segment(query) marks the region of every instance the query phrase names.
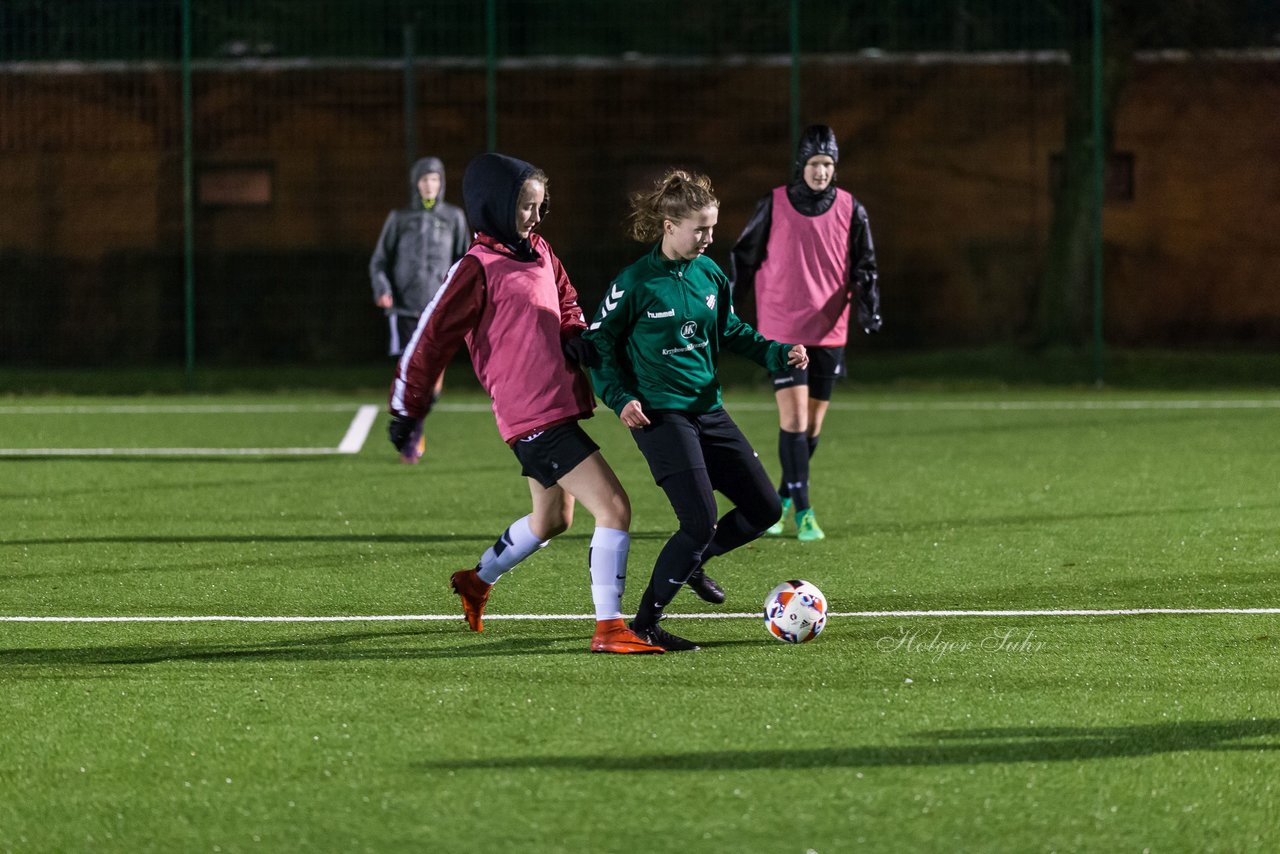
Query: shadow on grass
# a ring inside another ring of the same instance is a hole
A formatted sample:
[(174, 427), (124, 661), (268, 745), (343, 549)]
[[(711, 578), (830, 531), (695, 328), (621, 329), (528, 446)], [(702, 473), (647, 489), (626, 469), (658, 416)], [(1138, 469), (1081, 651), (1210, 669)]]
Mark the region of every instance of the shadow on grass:
[[(1056, 582), (1028, 583), (1021, 577), (1013, 577), (1002, 583), (980, 583), (958, 588), (942, 587), (910, 593), (878, 591), (872, 596), (833, 595), (833, 608), (838, 611), (910, 611), (924, 609), (1010, 609), (1142, 608), (1146, 607), (1191, 608), (1267, 607), (1274, 604), (1274, 594), (1280, 586), (1274, 567), (1266, 566), (1231, 571), (1206, 569), (1197, 573), (1114, 576), (1099, 580), (1090, 573), (1080, 573), (1070, 566), (1058, 568)], [(1057, 619), (1065, 623), (1076, 621), (1093, 622), (1096, 617), (1063, 615)], [(1108, 616), (1110, 621), (1150, 619), (1145, 614)]]
[(344, 542), (378, 544), (406, 543), (410, 544), (472, 541), (490, 543), (494, 540), (494, 533), (463, 533), (453, 532), (439, 534), (351, 534), (329, 535), (318, 534), (260, 535), (253, 534), (235, 535), (229, 534), (199, 535), (106, 535), (53, 537), (5, 540), (5, 545), (58, 545), (119, 544), (178, 545), (204, 543), (248, 544), (257, 543), (339, 543)]
[[(200, 543), (248, 544), (257, 543), (338, 543), (346, 542), (376, 544), (452, 543), (470, 541), (491, 544), (500, 530), (480, 533), (407, 534), (403, 533), (325, 535), (321, 534), (257, 535), (233, 534), (199, 535), (105, 535), (52, 537), (4, 540), (3, 545), (22, 546), (106, 544), (178, 545)], [(594, 533), (584, 527), (582, 533), (565, 533), (556, 537), (556, 541), (589, 541)], [(670, 537), (669, 531), (632, 532), (631, 539), (666, 539)]]
[(1072, 761), (1137, 757), (1197, 751), (1268, 751), (1280, 749), (1280, 719), (1209, 721), (1105, 727), (1047, 727), (940, 731), (915, 734), (926, 743), (917, 744), (785, 749), (697, 751), (626, 756), (600, 755), (535, 756), (417, 762), (411, 766), (418, 771), (515, 769), (520, 770), (561, 769), (628, 772), (798, 770), (843, 767), (930, 766)]
[[(582, 635), (550, 637), (515, 637), (490, 640), (465, 631), (458, 616), (458, 625), (443, 632), (421, 629), (385, 632), (344, 633), (319, 637), (242, 644), (228, 643), (180, 643), (64, 648), (26, 648), (0, 649), (0, 668), (155, 665), (170, 662), (196, 662), (237, 664), (245, 662), (372, 661), (410, 661), (437, 658), (447, 659), (533, 655), (583, 655), (590, 635), (585, 620)], [(430, 638), (436, 646), (369, 644), (374, 640)], [(79, 679), (80, 674), (53, 674), (37, 671), (28, 674), (28, 678), (56, 678), (63, 675)], [(5, 678), (22, 678), (22, 670), (11, 669), (4, 673)], [(562, 646), (566, 641), (579, 641), (570, 646)], [(437, 645), (447, 639), (449, 646)]]
[[(1056, 418), (1046, 418), (1033, 411), (1021, 410), (958, 410), (967, 415), (978, 416), (978, 423), (958, 425), (951, 422), (927, 417), (914, 418), (904, 426), (897, 418), (892, 428), (860, 430), (858, 436), (863, 439), (896, 438), (907, 436), (961, 437), (971, 435), (991, 437), (1041, 433), (1064, 433), (1072, 437), (1078, 437), (1091, 431), (1112, 430), (1150, 425), (1165, 426), (1176, 423), (1202, 421), (1211, 423), (1238, 412), (1211, 408), (1190, 410), (1167, 409), (1148, 410), (1116, 409), (1107, 411), (1076, 409), (1055, 409)], [(1274, 415), (1274, 410), (1264, 409), (1255, 411)], [(902, 413), (889, 411), (895, 416)]]
[(1071, 524), (1094, 521), (1100, 522), (1185, 516), (1208, 516), (1219, 513), (1237, 514), (1243, 512), (1269, 511), (1280, 508), (1280, 504), (1221, 505), (1190, 507), (1150, 507), (1122, 510), (1102, 510), (1074, 513), (1033, 513), (996, 516), (924, 520), (909, 522), (891, 522), (875, 526), (865, 525), (853, 527), (856, 535), (934, 532), (951, 530), (1038, 526), (1052, 524)]

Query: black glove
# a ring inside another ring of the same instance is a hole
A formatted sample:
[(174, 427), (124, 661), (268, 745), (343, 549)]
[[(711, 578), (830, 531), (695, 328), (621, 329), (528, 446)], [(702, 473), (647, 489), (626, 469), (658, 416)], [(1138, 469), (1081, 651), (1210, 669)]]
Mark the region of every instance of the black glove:
[(396, 450), (402, 452), (410, 445), (413, 433), (422, 424), (421, 419), (416, 419), (409, 416), (396, 414), (392, 416), (388, 426), (388, 436)]
[(588, 369), (598, 367), (600, 363), (599, 353), (594, 344), (579, 334), (566, 339), (562, 343), (562, 350), (570, 364)]
[(880, 313), (880, 298), (878, 286), (878, 277), (877, 273), (871, 273), (855, 291), (857, 315), (858, 322), (865, 333), (870, 334), (878, 332), (882, 329), (883, 323)]

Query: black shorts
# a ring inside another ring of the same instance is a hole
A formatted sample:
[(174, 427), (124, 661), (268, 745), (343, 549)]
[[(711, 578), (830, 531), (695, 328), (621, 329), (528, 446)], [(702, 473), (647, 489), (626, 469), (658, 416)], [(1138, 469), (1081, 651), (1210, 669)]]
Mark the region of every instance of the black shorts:
[(844, 377), (846, 373), (844, 356), (845, 347), (836, 347), (806, 346), (810, 364), (806, 369), (792, 368), (771, 374), (774, 390), (804, 385), (808, 385), (810, 398), (829, 402), (832, 396), (835, 381)]
[(660, 484), (670, 474), (702, 468), (706, 468), (714, 485), (727, 473), (761, 465), (758, 456), (744, 435), (724, 409), (702, 414), (665, 410), (646, 411), (651, 425), (631, 430), (633, 437), (649, 465), (655, 482)]
[(409, 344), (415, 332), (419, 322), (419, 317), (391, 313), (388, 317), (389, 329), (389, 340), (388, 351), (390, 356), (400, 356)]
[(577, 421), (557, 425), (513, 442), (511, 447), (522, 466), (522, 475), (532, 478), (545, 488), (553, 488), (561, 477), (570, 472), (600, 448), (587, 434)]

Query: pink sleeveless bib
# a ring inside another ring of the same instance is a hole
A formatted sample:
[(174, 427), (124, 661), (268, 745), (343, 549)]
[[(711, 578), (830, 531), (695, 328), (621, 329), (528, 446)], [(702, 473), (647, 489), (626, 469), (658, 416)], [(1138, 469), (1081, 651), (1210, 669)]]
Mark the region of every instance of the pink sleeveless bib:
[(561, 348), (561, 321), (558, 291), (549, 246), (540, 239), (534, 242), (541, 258), (536, 262), (523, 262), (478, 243), (468, 251), (484, 267), (487, 297), (480, 323), (466, 338), (476, 374), (493, 401), (493, 410), (502, 439), (508, 442), (554, 423), (589, 416), (594, 405), (589, 382), (581, 371), (569, 368)]
[(786, 343), (835, 347), (846, 344), (850, 301), (847, 285), (849, 240), (854, 204), (852, 194), (837, 188), (835, 201), (825, 213), (815, 217), (808, 217), (796, 211), (788, 199), (785, 186), (773, 190), (771, 224), (766, 256), (756, 275), (757, 328), (765, 337)]

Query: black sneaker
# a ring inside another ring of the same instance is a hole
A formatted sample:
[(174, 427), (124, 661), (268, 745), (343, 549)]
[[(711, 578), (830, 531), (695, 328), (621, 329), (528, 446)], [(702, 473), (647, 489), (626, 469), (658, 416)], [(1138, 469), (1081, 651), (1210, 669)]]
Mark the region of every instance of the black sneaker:
[(668, 632), (657, 625), (644, 628), (638, 627), (633, 620), (630, 626), (632, 631), (647, 642), (660, 647), (667, 652), (690, 651), (695, 651), (701, 648), (692, 642)]
[(700, 566), (689, 578), (686, 583), (699, 599), (711, 604), (722, 604), (726, 598), (724, 590), (714, 579), (706, 575)]

